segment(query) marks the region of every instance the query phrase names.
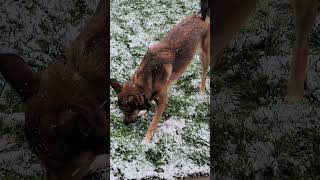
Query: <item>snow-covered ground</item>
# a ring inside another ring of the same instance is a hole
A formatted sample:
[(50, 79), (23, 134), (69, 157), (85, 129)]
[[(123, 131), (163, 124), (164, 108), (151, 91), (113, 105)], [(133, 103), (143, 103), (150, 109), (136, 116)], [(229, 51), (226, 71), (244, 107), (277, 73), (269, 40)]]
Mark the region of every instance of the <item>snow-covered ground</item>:
[(286, 85), (289, 75), (289, 69), (292, 58), (292, 52), (295, 38), (294, 33), (294, 17), (289, 1), (272, 1), (260, 1), (256, 12), (227, 49), (222, 57), (218, 67), (212, 71), (211, 81), (212, 119), (211, 133), (212, 137), (211, 158), (214, 175), (220, 175), (227, 179), (272, 179), (297, 179), (302, 178), (319, 179), (320, 155), (319, 143), (320, 137), (320, 66), (319, 62), (320, 48), (320, 22), (318, 17), (312, 33), (311, 48), (307, 73), (306, 90), (305, 96), (302, 102), (297, 104), (287, 104), (283, 101), (286, 91)]
[[(198, 55), (191, 65), (178, 83), (170, 91), (168, 104), (151, 144), (147, 145), (141, 143), (154, 111), (148, 112), (147, 116), (141, 119), (134, 124), (127, 127), (123, 122), (123, 116), (116, 103), (117, 99), (116, 93), (112, 90), (110, 95), (111, 99), (111, 179), (173, 179), (185, 177), (209, 174), (209, 121), (208, 114), (209, 92), (208, 90), (204, 96), (199, 96), (198, 92), (201, 73), (201, 65)], [(198, 12), (200, 8), (198, 1), (180, 0), (152, 0), (148, 1), (140, 0), (133, 1), (129, 0), (111, 0), (111, 40), (110, 45), (111, 61), (111, 77), (116, 78), (123, 82), (131, 76), (139, 64), (147, 48), (158, 41), (177, 23), (187, 15)], [(209, 86), (209, 80), (206, 85)]]

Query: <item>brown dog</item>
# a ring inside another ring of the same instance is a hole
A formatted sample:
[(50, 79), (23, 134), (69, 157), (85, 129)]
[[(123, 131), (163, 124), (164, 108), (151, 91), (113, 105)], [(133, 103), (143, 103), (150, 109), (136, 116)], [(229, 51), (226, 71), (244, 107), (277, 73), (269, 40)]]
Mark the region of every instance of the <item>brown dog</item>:
[(116, 79), (111, 79), (111, 85), (118, 94), (118, 104), (125, 116), (124, 122), (127, 124), (134, 122), (140, 110), (146, 109), (149, 105), (148, 101), (155, 100), (157, 104), (156, 110), (144, 139), (145, 143), (149, 143), (164, 111), (168, 98), (167, 93), (171, 85), (176, 82), (191, 62), (199, 46), (201, 49), (201, 57), (203, 68), (202, 75), (202, 79), (200, 87), (200, 94), (204, 93), (209, 63), (210, 27), (210, 19), (208, 16), (204, 22), (199, 15), (193, 15), (185, 18), (172, 29), (167, 34), (160, 42), (149, 48), (142, 60), (141, 64), (130, 79), (122, 85)]
[(25, 130), (27, 139), (31, 148), (41, 160), (46, 169), (48, 180), (59, 180), (63, 179), (76, 180), (82, 179), (89, 172), (91, 167), (95, 166), (95, 159), (106, 152), (109, 144), (108, 139), (109, 131), (105, 109), (100, 105), (108, 98), (107, 65), (107, 19), (109, 15), (107, 7), (106, 0), (102, 0), (99, 5), (98, 10), (87, 26), (79, 35), (67, 53), (66, 59), (52, 63), (47, 69), (38, 74), (33, 73), (26, 63), (18, 55), (10, 54), (0, 54), (0, 70), (3, 76), (17, 92), (22, 99), (25, 106)]
[[(300, 101), (303, 97), (304, 93), (304, 82), (306, 78), (306, 69), (309, 47), (309, 33), (310, 33), (317, 14), (317, 9), (319, 4), (319, 0), (292, 0), (293, 6), (295, 10), (296, 28), (296, 38), (295, 57), (291, 69), (291, 76), (288, 85), (287, 95), (285, 99), (288, 102)], [(249, 16), (255, 8), (256, 4), (256, 0), (228, 0), (224, 1), (218, 0), (213, 0), (213, 14), (214, 18), (213, 41), (211, 46), (213, 55), (212, 58), (216, 57), (240, 29), (241, 25), (244, 24)]]

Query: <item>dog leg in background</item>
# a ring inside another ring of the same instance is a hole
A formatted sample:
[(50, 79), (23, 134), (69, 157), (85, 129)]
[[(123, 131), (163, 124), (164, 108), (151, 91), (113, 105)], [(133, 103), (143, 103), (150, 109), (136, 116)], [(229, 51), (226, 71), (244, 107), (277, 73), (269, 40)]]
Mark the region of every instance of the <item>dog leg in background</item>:
[(217, 0), (213, 0), (212, 5), (213, 3), (213, 17), (212, 15), (213, 21), (213, 30), (212, 47), (213, 53), (211, 58), (215, 58), (215, 57), (231, 40), (236, 33), (240, 31), (241, 25), (243, 25), (248, 18), (251, 13), (255, 10), (256, 4), (256, 0), (231, 0), (225, 1)]
[(204, 38), (200, 45), (201, 49), (201, 58), (200, 58), (202, 62), (202, 76), (199, 93), (201, 95), (203, 95), (205, 90), (206, 79), (208, 74), (208, 70), (210, 63), (210, 28), (207, 34)]
[(306, 68), (308, 60), (309, 44), (309, 35), (311, 32), (317, 13), (317, 0), (303, 0), (305, 1), (298, 0), (294, 0), (293, 5), (295, 10), (296, 32), (296, 41), (295, 50), (294, 61), (291, 66), (291, 73), (290, 78), (288, 83), (288, 87), (287, 96), (285, 97), (285, 101), (290, 102), (294, 102), (298, 101), (302, 99), (304, 94), (304, 84), (306, 77)]
[(167, 93), (167, 87), (163, 87), (162, 90), (162, 91), (159, 95), (159, 100), (156, 109), (155, 113), (151, 122), (149, 126), (146, 134), (144, 138), (143, 143), (148, 144), (150, 143), (153, 136), (154, 132), (158, 125), (160, 121), (162, 115), (164, 111), (166, 104), (168, 100)]

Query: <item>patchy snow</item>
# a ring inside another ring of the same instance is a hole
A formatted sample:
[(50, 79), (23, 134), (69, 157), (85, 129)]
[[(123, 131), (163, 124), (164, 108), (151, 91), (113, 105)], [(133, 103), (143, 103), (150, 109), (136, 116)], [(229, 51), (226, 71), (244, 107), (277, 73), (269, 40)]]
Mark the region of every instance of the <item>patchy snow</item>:
[[(115, 149), (120, 148), (118, 143), (112, 140), (112, 150), (111, 154), (117, 154), (118, 157), (112, 157), (111, 159), (112, 173), (113, 179), (134, 179), (151, 178), (176, 179), (176, 177), (184, 177), (195, 174), (208, 174), (209, 170), (209, 165), (205, 164), (199, 167), (198, 163), (206, 163), (204, 159), (199, 159), (198, 162), (188, 156), (192, 154), (197, 158), (195, 155), (200, 152), (204, 156), (208, 156), (209, 152), (203, 148), (198, 148), (193, 146), (185, 147), (186, 141), (182, 136), (193, 136), (199, 140), (205, 142), (207, 147), (209, 147), (209, 132), (208, 126), (203, 126), (199, 132), (194, 132), (195, 128), (191, 131), (187, 133), (182, 130), (188, 126), (185, 119), (176, 117), (172, 117), (160, 124), (154, 137), (151, 144), (144, 144), (137, 140), (130, 140), (132, 141), (125, 140), (128, 144), (126, 148), (132, 148), (129, 150), (139, 150), (138, 154), (133, 156), (129, 156), (122, 154), (118, 154)], [(128, 158), (127, 162), (119, 159), (119, 157)], [(150, 160), (155, 161), (157, 162), (150, 162)]]
[(185, 120), (183, 119), (178, 119), (175, 117), (171, 117), (163, 123), (159, 125), (158, 131), (158, 135), (166, 141), (168, 141), (167, 138), (172, 138), (175, 143), (180, 144), (182, 143), (181, 136), (182, 129), (186, 127)]

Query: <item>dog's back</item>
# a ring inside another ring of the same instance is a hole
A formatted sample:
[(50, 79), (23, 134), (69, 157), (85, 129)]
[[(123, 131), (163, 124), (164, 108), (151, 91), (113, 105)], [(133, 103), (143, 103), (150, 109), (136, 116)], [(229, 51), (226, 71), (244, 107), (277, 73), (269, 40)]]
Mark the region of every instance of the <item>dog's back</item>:
[(170, 51), (174, 53), (174, 59), (172, 63), (172, 78), (174, 79), (181, 75), (181, 74), (188, 66), (195, 55), (196, 51), (199, 47), (200, 43), (209, 38), (209, 34), (210, 18), (207, 18), (206, 21), (202, 20), (200, 16), (196, 15), (192, 15), (185, 18), (172, 29), (169, 31), (165, 37), (159, 44), (164, 44), (166, 48), (170, 49)]

